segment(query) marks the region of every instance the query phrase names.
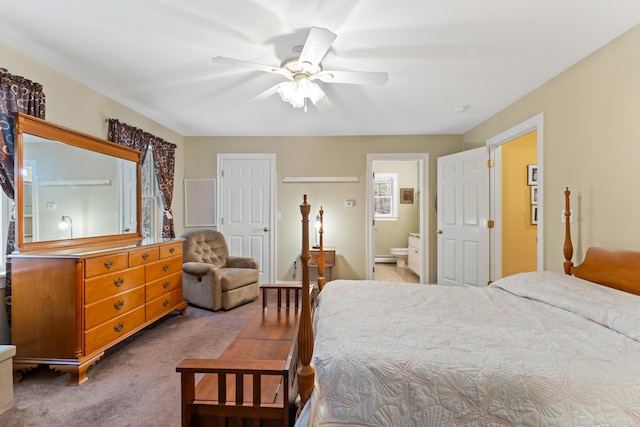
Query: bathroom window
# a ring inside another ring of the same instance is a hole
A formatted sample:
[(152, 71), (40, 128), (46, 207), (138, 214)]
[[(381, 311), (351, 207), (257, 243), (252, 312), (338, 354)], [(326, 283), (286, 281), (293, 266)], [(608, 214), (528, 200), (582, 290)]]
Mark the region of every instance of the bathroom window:
[(397, 221), (398, 203), (398, 182), (397, 174), (393, 173), (376, 173), (374, 176), (374, 193), (375, 219), (385, 221)]

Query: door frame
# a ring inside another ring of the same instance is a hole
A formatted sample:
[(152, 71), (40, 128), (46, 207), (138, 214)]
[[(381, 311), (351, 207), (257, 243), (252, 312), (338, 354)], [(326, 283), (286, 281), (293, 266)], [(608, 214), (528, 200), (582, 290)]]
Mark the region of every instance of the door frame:
[(430, 275), (429, 256), (430, 233), (429, 226), (429, 153), (367, 153), (366, 180), (366, 235), (365, 239), (366, 253), (366, 279), (371, 280), (375, 278), (374, 268), (375, 264), (374, 213), (374, 203), (373, 196), (374, 182), (373, 178), (374, 168), (374, 162), (381, 161), (408, 161), (417, 162), (419, 166), (420, 193), (417, 199), (420, 204), (420, 232), (421, 238), (420, 283), (428, 283)]
[(486, 144), (489, 149), (489, 159), (494, 161), (494, 166), (489, 171), (489, 217), (494, 220), (495, 226), (491, 231), (489, 239), (490, 251), (489, 280), (494, 281), (502, 277), (502, 265), (502, 165), (501, 146), (513, 140), (536, 130), (537, 136), (538, 198), (537, 251), (537, 271), (544, 271), (544, 163), (543, 151), (544, 133), (544, 112), (539, 114), (487, 140)]
[[(225, 160), (269, 160), (269, 166), (270, 186), (269, 191), (270, 197), (269, 208), (270, 216), (269, 227), (271, 231), (269, 233), (269, 249), (270, 253), (269, 262), (269, 272), (268, 283), (275, 283), (276, 271), (276, 240), (277, 236), (276, 221), (276, 153), (217, 153), (216, 190), (216, 218), (219, 220), (222, 216), (224, 211), (223, 182), (223, 165)], [(218, 223), (216, 229), (223, 232), (224, 228), (224, 224)]]

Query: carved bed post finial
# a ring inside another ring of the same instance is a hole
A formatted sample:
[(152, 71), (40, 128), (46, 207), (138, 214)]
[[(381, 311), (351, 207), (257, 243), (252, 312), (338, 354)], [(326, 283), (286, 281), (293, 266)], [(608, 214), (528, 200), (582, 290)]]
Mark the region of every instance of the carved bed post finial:
[(324, 272), (325, 268), (325, 260), (323, 250), (323, 209), (321, 205), (319, 213), (320, 220), (319, 237), (319, 245), (318, 268), (318, 276), (317, 281), (319, 292), (323, 289), (325, 282)]
[(314, 343), (310, 305), (310, 296), (309, 261), (310, 257), (309, 246), (309, 220), (310, 206), (307, 202), (307, 196), (304, 194), (303, 204), (299, 206), (302, 216), (302, 250), (301, 254), (302, 276), (302, 306), (300, 322), (298, 334), (298, 348), (300, 363), (297, 370), (297, 375), (298, 387), (300, 395), (300, 406), (298, 409), (298, 415), (310, 397), (314, 384), (314, 379), (315, 371), (310, 365)]
[(570, 192), (567, 186), (564, 192), (565, 198), (565, 210), (564, 214), (565, 218), (565, 237), (563, 249), (565, 259), (564, 264), (564, 270), (565, 274), (571, 274), (571, 270), (573, 266), (571, 259), (573, 254), (573, 248), (571, 239), (570, 228), (570, 219), (571, 215), (570, 206)]

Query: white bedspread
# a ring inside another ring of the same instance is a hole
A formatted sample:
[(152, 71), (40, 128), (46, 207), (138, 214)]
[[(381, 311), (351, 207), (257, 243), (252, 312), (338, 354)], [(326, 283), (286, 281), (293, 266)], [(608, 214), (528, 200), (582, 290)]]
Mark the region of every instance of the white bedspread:
[(524, 273), (499, 280), (487, 288), (461, 288), (366, 281), (332, 281), (321, 292), (315, 320), (316, 341), (312, 363), (316, 370), (316, 387), (297, 425), (322, 426), (547, 426), (640, 425), (640, 322), (640, 297), (607, 288), (558, 273)]

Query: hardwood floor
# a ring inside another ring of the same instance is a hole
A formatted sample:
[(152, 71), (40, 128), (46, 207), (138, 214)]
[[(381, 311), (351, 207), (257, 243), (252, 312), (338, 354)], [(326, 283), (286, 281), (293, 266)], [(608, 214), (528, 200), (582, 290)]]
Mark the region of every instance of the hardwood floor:
[(408, 267), (399, 268), (393, 263), (375, 263), (375, 276), (376, 280), (383, 281), (408, 282), (411, 283), (419, 283), (419, 276), (414, 273)]

